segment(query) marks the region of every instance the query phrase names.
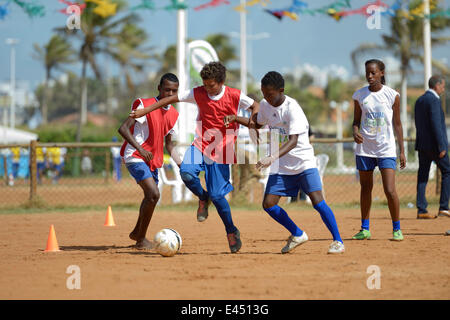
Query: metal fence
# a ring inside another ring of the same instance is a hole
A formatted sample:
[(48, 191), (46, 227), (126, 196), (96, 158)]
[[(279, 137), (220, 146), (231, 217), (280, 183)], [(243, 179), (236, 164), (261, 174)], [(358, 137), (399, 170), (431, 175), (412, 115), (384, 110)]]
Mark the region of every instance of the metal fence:
[[(0, 184), (0, 209), (11, 208), (29, 205), (56, 207), (102, 206), (110, 205), (137, 205), (141, 202), (143, 194), (140, 188), (129, 174), (124, 164), (119, 162), (116, 168), (111, 147), (120, 147), (122, 143), (39, 143), (33, 141), (28, 145), (0, 145), (0, 177), (4, 182)], [(359, 205), (360, 186), (356, 169), (352, 139), (311, 139), (316, 155), (326, 155), (326, 164), (322, 166), (324, 191), (327, 201), (334, 205)], [(174, 162), (166, 161), (163, 168), (159, 173), (161, 198), (159, 204), (169, 204), (195, 200), (190, 191), (181, 184), (178, 169)], [(415, 203), (418, 162), (413, 139), (406, 139), (408, 154), (407, 169), (396, 172), (396, 185), (401, 203), (410, 205)], [(231, 201), (238, 198), (248, 203), (261, 203), (264, 189), (264, 177), (250, 178), (249, 187), (245, 190), (235, 190), (229, 197)], [(430, 201), (437, 201), (439, 189), (439, 172), (433, 163), (426, 195)], [(375, 169), (374, 176), (373, 202), (386, 203), (379, 171)], [(233, 165), (232, 181), (236, 184), (245, 173), (244, 165)], [(45, 162), (42, 161), (45, 154)]]

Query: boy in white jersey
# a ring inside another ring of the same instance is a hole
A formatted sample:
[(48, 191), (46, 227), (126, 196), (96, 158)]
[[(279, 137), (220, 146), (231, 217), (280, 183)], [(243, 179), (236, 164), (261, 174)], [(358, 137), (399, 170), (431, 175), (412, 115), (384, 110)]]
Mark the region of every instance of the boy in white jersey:
[[(341, 253), (346, 250), (340, 236), (334, 215), (323, 198), (321, 179), (317, 168), (313, 148), (309, 140), (309, 124), (303, 110), (295, 100), (288, 96), (284, 95), (284, 79), (278, 72), (272, 71), (265, 75), (261, 81), (261, 88), (264, 98), (260, 103), (260, 108), (257, 114), (257, 128), (268, 125), (272, 134), (279, 134), (280, 138), (279, 148), (272, 148), (270, 155), (260, 160), (256, 165), (256, 169), (262, 169), (270, 166), (270, 173), (265, 192), (263, 203), (263, 208), (271, 217), (290, 231), (291, 235), (281, 252), (287, 253), (308, 240), (307, 234), (298, 227), (278, 204), (281, 196), (290, 197), (296, 196), (301, 188), (310, 198), (314, 207), (320, 214), (323, 221), (332, 234), (333, 241), (329, 248), (328, 253)], [(243, 125), (248, 124), (248, 119), (230, 114), (223, 119), (226, 126), (235, 121)]]
[(373, 185), (373, 172), (375, 165), (379, 167), (382, 177), (384, 191), (386, 195), (393, 225), (393, 240), (398, 241), (404, 240), (400, 227), (399, 200), (395, 186), (396, 152), (394, 130), (397, 137), (400, 153), (400, 169), (405, 168), (406, 160), (404, 153), (402, 126), (400, 118), (400, 104), (399, 93), (385, 85), (384, 75), (385, 65), (381, 60), (372, 59), (365, 62), (367, 80), (369, 85), (356, 91), (353, 96), (355, 106), (354, 110), (353, 133), (354, 139), (357, 144), (355, 151), (356, 159), (356, 166), (359, 171), (361, 190), (361, 230), (352, 237), (357, 240), (370, 239), (369, 222), (370, 209), (372, 200), (371, 196)]

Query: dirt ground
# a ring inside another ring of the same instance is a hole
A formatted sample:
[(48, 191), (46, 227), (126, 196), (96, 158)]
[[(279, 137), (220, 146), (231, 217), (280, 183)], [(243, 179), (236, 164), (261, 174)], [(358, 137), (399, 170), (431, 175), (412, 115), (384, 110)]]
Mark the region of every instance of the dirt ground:
[[(223, 225), (215, 209), (210, 209), (210, 218), (201, 224), (196, 221), (195, 208), (166, 209), (157, 208), (148, 232), (149, 239), (163, 227), (175, 228), (183, 238), (181, 253), (167, 259), (151, 251), (139, 251), (129, 246), (134, 243), (127, 237), (137, 218), (137, 211), (112, 208), (116, 227), (103, 227), (107, 211), (32, 213), (0, 214), (0, 299), (194, 299), (278, 299), (287, 300), (322, 299), (450, 299), (450, 270), (448, 263), (450, 256), (450, 236), (443, 236), (450, 227), (450, 219), (419, 220), (415, 219), (415, 209), (402, 209), (402, 228), (405, 238), (403, 242), (391, 242), (392, 228), (387, 208), (373, 209), (371, 222), (372, 240), (352, 241), (350, 237), (360, 229), (359, 208), (350, 209), (336, 208), (335, 213), (347, 251), (340, 255), (328, 255), (327, 250), (332, 238), (318, 215), (312, 208), (291, 205), (286, 206), (291, 217), (309, 235), (310, 240), (288, 255), (279, 253), (289, 234), (262, 210), (233, 210), (234, 222), (241, 231), (243, 246), (239, 254), (230, 254)], [(71, 274), (65, 272), (71, 264), (80, 267), (81, 289), (67, 289), (67, 281)], [(55, 229), (61, 252), (44, 252), (51, 223)], [(380, 289), (369, 289), (367, 283), (372, 274), (367, 268), (374, 265), (380, 268)]]

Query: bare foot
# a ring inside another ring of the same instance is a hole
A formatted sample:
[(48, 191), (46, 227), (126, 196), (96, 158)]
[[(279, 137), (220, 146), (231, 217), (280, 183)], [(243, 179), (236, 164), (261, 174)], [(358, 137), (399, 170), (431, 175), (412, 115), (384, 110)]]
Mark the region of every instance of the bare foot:
[(153, 249), (153, 243), (145, 238), (136, 242), (135, 248), (141, 250), (148, 250)]

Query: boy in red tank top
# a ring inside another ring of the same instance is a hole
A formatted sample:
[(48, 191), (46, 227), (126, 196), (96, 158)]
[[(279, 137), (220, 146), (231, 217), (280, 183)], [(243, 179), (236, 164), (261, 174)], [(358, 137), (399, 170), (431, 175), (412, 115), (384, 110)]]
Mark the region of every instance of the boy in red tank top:
[[(183, 102), (195, 103), (198, 107), (198, 114), (196, 132), (196, 136), (192, 145), (187, 149), (180, 167), (180, 173), (184, 183), (199, 199), (199, 207), (197, 211), (197, 219), (200, 223), (207, 218), (209, 199), (213, 202), (224, 224), (231, 253), (237, 253), (241, 247), (240, 233), (234, 224), (231, 215), (231, 210), (225, 196), (234, 189), (230, 182), (230, 164), (235, 163), (235, 155), (234, 146), (238, 133), (239, 124), (235, 123), (226, 128), (222, 119), (228, 114), (237, 114), (239, 107), (252, 111), (252, 115), (249, 120), (249, 128), (254, 131), (255, 123), (253, 115), (257, 113), (259, 107), (258, 103), (236, 89), (225, 86), (226, 70), (225, 66), (219, 62), (212, 62), (205, 65), (200, 74), (203, 82), (202, 86), (162, 99), (148, 108), (141, 110), (134, 110), (130, 113), (130, 117), (137, 118), (149, 113), (154, 112), (158, 109), (172, 103)], [(207, 190), (203, 189), (198, 176), (201, 171), (205, 171), (205, 179)]]
[[(158, 168), (162, 167), (163, 163), (164, 143), (168, 152), (174, 159), (176, 163), (180, 166), (181, 160), (175, 151), (172, 139), (172, 135), (175, 131), (175, 126), (178, 119), (178, 112), (173, 106), (170, 105), (145, 116), (137, 118), (130, 117), (123, 122), (118, 131), (125, 140), (120, 151), (121, 156), (126, 165), (129, 172), (144, 191), (144, 197), (140, 207), (138, 220), (134, 229), (129, 236), (131, 239), (136, 241), (136, 248), (141, 249), (151, 249), (151, 242), (145, 238), (146, 233), (156, 205), (160, 196), (158, 186)], [(147, 109), (158, 101), (172, 95), (177, 94), (179, 83), (178, 79), (174, 74), (168, 73), (162, 76), (158, 89), (159, 93), (158, 97), (147, 99), (138, 98), (134, 101), (132, 107), (132, 111), (136, 110)]]

